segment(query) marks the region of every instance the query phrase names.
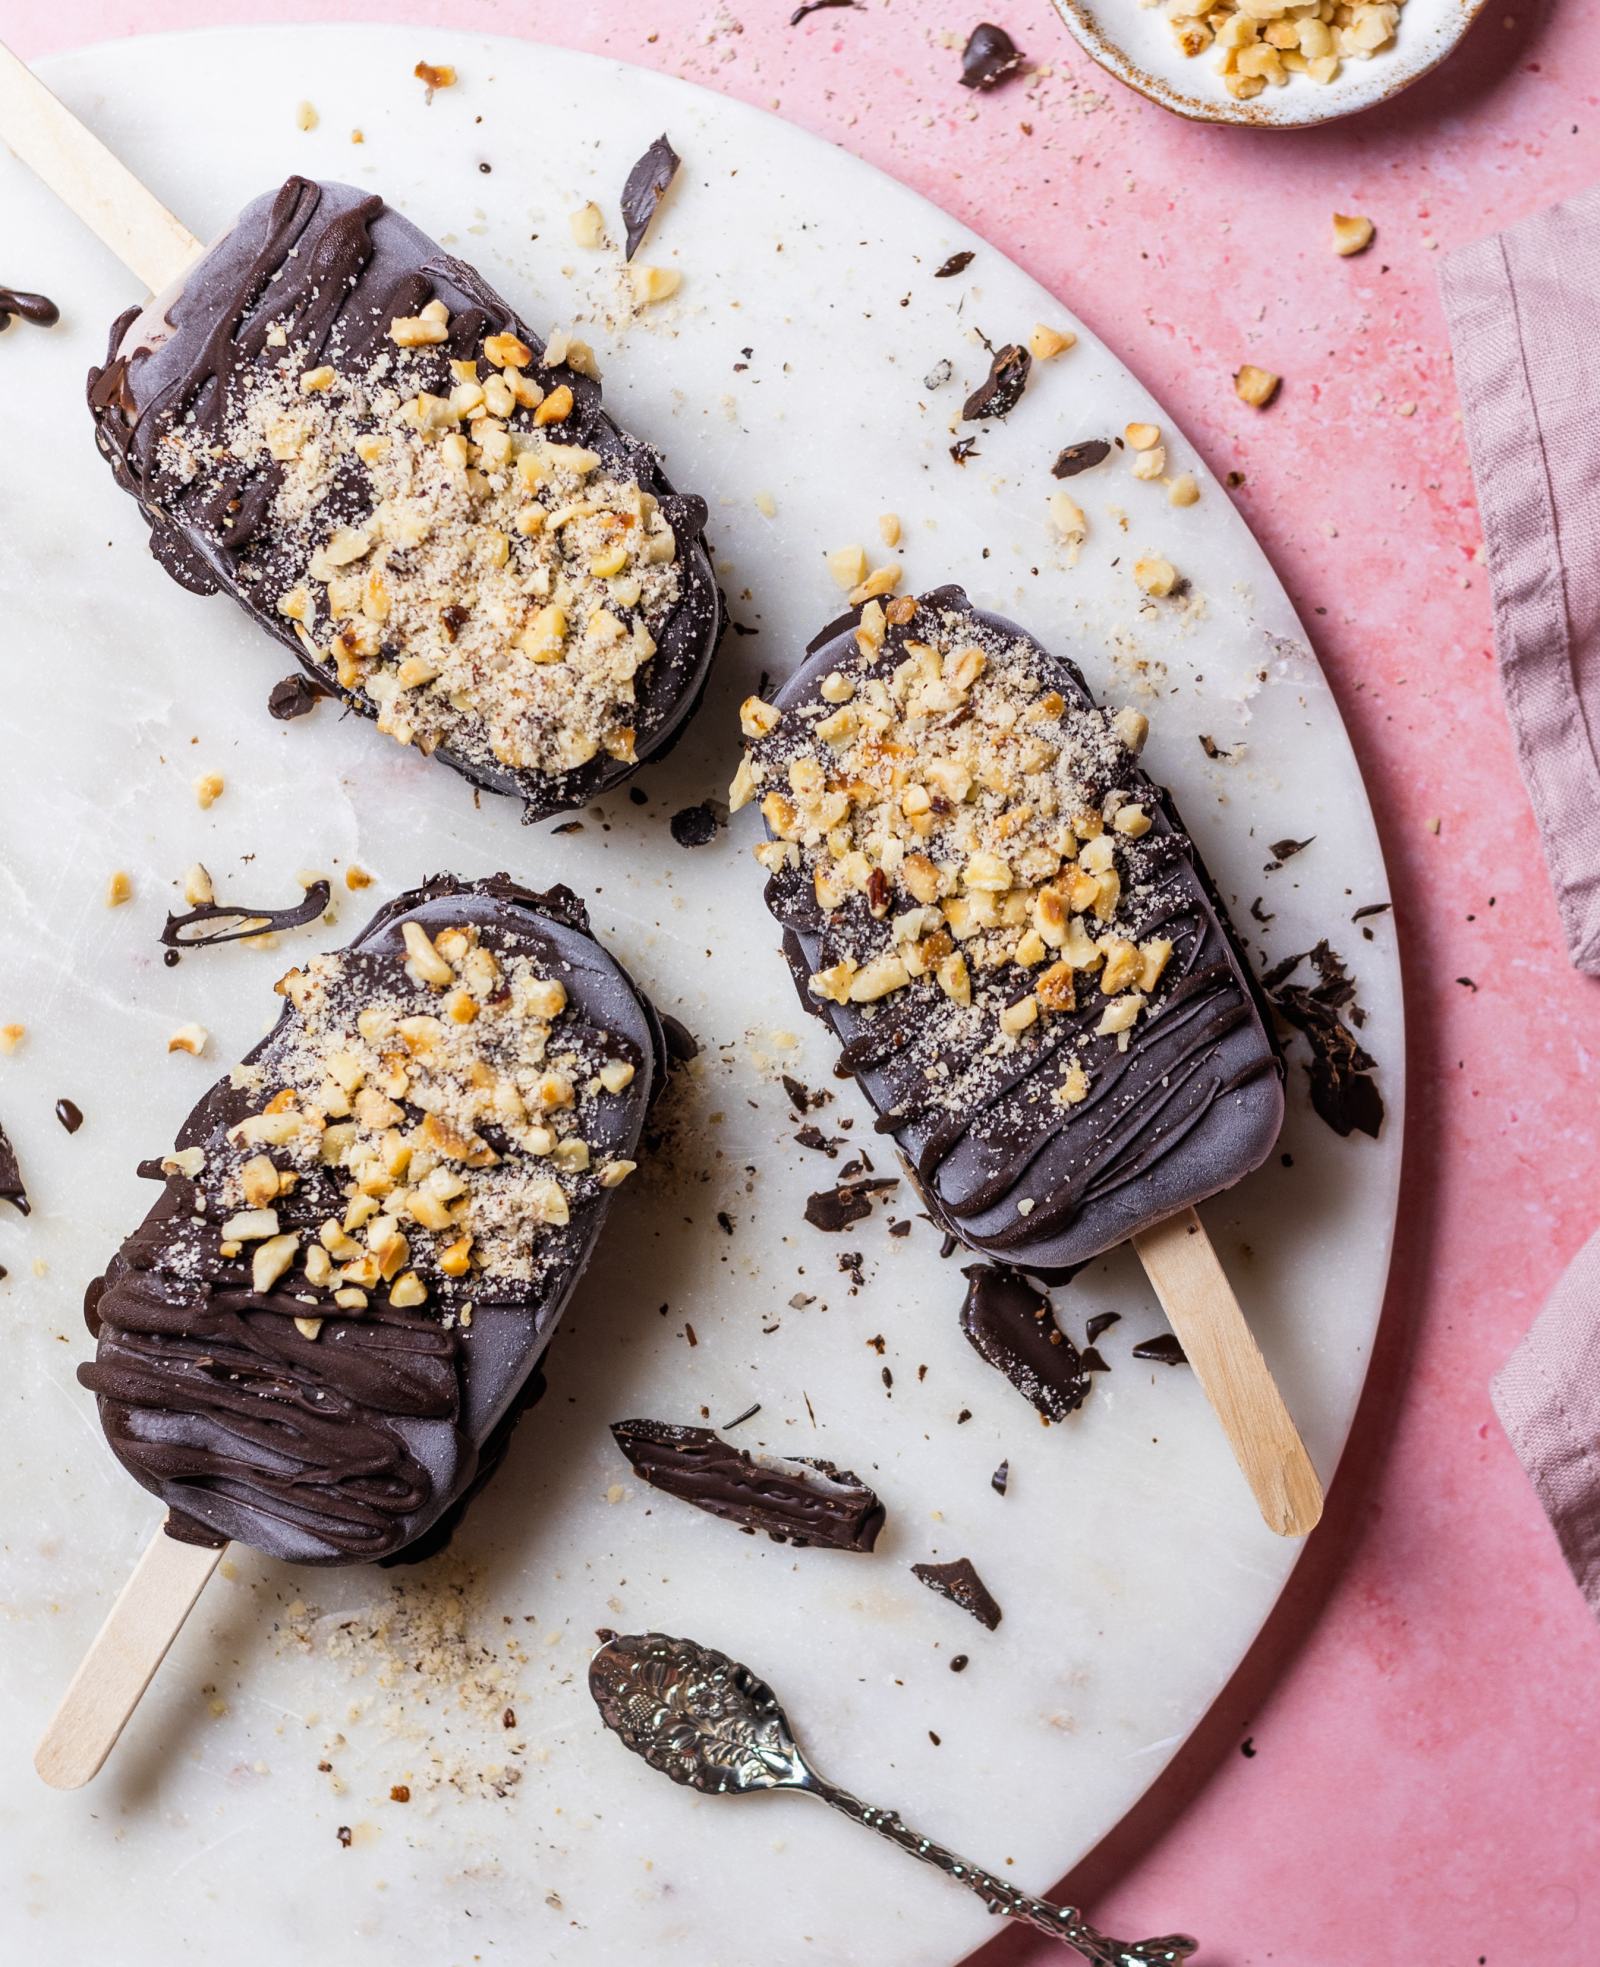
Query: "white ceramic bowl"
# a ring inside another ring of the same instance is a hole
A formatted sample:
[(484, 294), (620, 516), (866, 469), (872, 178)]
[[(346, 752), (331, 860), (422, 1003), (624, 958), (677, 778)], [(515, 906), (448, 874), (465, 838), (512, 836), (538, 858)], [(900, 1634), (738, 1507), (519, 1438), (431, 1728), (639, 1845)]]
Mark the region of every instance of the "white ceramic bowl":
[(1132, 0), (1054, 0), (1071, 34), (1102, 67), (1153, 101), (1189, 119), (1270, 128), (1293, 128), (1333, 120), (1389, 100), (1441, 63), (1463, 39), (1486, 0), (1405, 0), (1394, 43), (1369, 59), (1345, 60), (1338, 75), (1325, 85), (1300, 75), (1245, 102), (1231, 97), (1218, 70), (1219, 54), (1213, 47), (1192, 58), (1180, 52), (1163, 6)]

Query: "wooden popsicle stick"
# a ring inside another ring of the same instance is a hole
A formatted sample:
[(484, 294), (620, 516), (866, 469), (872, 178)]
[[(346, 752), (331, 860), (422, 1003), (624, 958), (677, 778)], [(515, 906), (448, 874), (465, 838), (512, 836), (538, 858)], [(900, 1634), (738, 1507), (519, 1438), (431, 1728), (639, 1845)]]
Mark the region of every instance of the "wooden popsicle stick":
[(1282, 1536), (1303, 1537), (1317, 1524), (1323, 1509), (1323, 1492), (1317, 1473), (1196, 1211), (1191, 1207), (1133, 1238), (1134, 1246), (1173, 1329), (1217, 1417), (1268, 1526)]
[(80, 1665), (35, 1752), (35, 1769), (47, 1784), (60, 1789), (78, 1789), (97, 1775), (226, 1549), (183, 1543), (157, 1530)]
[(0, 137), (122, 261), (145, 281), (152, 293), (159, 293), (178, 279), (202, 252), (201, 242), (84, 126), (59, 101), (14, 53), (0, 43)]

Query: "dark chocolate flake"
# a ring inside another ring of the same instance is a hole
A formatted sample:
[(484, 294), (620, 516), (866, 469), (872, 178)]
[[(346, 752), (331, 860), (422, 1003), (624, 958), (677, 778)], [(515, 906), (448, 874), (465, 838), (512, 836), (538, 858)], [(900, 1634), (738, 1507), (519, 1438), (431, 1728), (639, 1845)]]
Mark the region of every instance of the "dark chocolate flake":
[(820, 1230), (831, 1233), (840, 1232), (869, 1215), (875, 1198), (898, 1187), (898, 1178), (874, 1178), (841, 1183), (833, 1189), (816, 1192), (808, 1197), (804, 1209), (805, 1220)]
[(288, 722), (309, 714), (321, 699), (334, 694), (303, 673), (297, 673), (283, 678), (272, 687), (268, 699), (268, 711), (275, 720)]
[(1007, 1493), (1009, 1482), (1009, 1459), (1001, 1461), (991, 1477), (991, 1486), (998, 1495), (1004, 1497)]
[(1120, 1321), (1121, 1314), (1115, 1311), (1106, 1311), (1091, 1315), (1086, 1324), (1086, 1341), (1092, 1344), (1109, 1329)]
[(74, 1101), (66, 1098), (56, 1100), (54, 1111), (59, 1122), (69, 1135), (74, 1134), (80, 1129), (84, 1121), (84, 1114)]
[(788, 24), (792, 27), (800, 24), (809, 15), (817, 11), (842, 8), (859, 9), (860, 0), (802, 0), (802, 4), (797, 7), (790, 17)]
[(1302, 840), (1287, 838), (1272, 844), (1270, 850), (1275, 859), (1280, 863), (1291, 859), (1313, 843), (1315, 835)]
[(1002, 1617), (1001, 1608), (981, 1580), (970, 1559), (963, 1558), (943, 1564), (915, 1564), (910, 1568), (918, 1579), (968, 1612), (990, 1631), (997, 1629)]
[(949, 447), (949, 454), (953, 461), (959, 465), (964, 465), (972, 457), (978, 455), (977, 450), (976, 439), (969, 437), (958, 440)]
[[(1262, 978), (1262, 986), (1282, 1018), (1305, 1035), (1312, 1054), (1308, 1070), (1313, 1108), (1343, 1138), (1358, 1130), (1377, 1139), (1383, 1119), (1383, 1102), (1372, 1074), (1377, 1062), (1365, 1051), (1344, 1019), (1359, 1026), (1363, 1016), (1355, 996), (1355, 985), (1342, 960), (1324, 938), (1310, 950), (1282, 960)], [(1319, 981), (1314, 985), (1290, 984), (1287, 979), (1306, 960), (1317, 970)]]
[(1351, 918), (1352, 922), (1358, 922), (1387, 913), (1392, 909), (1392, 903), (1388, 901), (1361, 906), (1353, 913)]
[(961, 1328), (979, 1355), (1000, 1371), (1050, 1422), (1061, 1421), (1082, 1405), (1090, 1389), (1077, 1348), (1058, 1327), (1049, 1301), (1018, 1271), (1005, 1266), (984, 1264), (963, 1268), (968, 1285), (960, 1316)]
[(964, 401), (961, 419), (969, 421), (1004, 418), (1015, 408), (1024, 391), (1032, 365), (1032, 358), (1028, 350), (1020, 344), (1006, 344), (994, 352), (988, 376)]
[(935, 270), (933, 277), (939, 279), (951, 278), (961, 273), (976, 258), (973, 250), (964, 250), (953, 254)]
[(30, 1213), (31, 1208), (22, 1178), (16, 1153), (4, 1129), (0, 1125), (0, 1200), (10, 1202), (24, 1217)]
[(1186, 1354), (1176, 1335), (1167, 1332), (1136, 1344), (1132, 1353), (1133, 1358), (1169, 1365), (1180, 1365), (1188, 1363)]
[(1101, 464), (1110, 454), (1111, 446), (1106, 440), (1085, 440), (1063, 447), (1052, 466), (1052, 475), (1058, 479), (1069, 479)]
[(281, 909), (251, 909), (236, 905), (206, 904), (181, 915), (169, 914), (159, 940), (169, 949), (207, 947), (301, 927), (320, 917), (328, 906), (332, 890), (327, 879), (318, 879), (307, 888), (301, 902)]
[(633, 166), (626, 180), (621, 197), (621, 212), (625, 227), (625, 260), (631, 260), (647, 233), (665, 193), (679, 169), (681, 161), (664, 132), (649, 147)]
[(854, 1475), (818, 1458), (785, 1457), (781, 1465), (759, 1463), (749, 1454), (730, 1446), (709, 1429), (636, 1419), (612, 1424), (612, 1434), (637, 1475), (653, 1486), (750, 1531), (763, 1531), (775, 1541), (870, 1553), (887, 1514), (877, 1495)]
[(1008, 32), (996, 24), (984, 22), (974, 28), (963, 50), (961, 85), (970, 89), (988, 91), (1000, 85), (1020, 69), (1023, 57)]

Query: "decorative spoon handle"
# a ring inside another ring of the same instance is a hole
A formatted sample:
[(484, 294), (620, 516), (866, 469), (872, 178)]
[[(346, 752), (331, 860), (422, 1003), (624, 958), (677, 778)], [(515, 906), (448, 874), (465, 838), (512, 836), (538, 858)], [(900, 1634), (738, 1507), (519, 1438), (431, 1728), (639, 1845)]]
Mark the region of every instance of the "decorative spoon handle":
[(1109, 1939), (1084, 1921), (1076, 1909), (1032, 1897), (904, 1825), (896, 1812), (873, 1806), (811, 1772), (807, 1790), (855, 1821), (865, 1825), (920, 1860), (938, 1868), (983, 1898), (993, 1913), (1020, 1921), (1071, 1946), (1097, 1967), (1175, 1967), (1196, 1952), (1197, 1941), (1180, 1934), (1131, 1943)]

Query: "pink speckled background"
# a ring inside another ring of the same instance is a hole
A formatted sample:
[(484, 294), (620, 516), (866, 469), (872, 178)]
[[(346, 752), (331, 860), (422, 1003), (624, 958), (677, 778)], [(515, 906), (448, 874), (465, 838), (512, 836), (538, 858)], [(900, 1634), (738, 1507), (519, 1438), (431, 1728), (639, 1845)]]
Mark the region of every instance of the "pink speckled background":
[[(1600, 998), (1566, 966), (1493, 675), (1488, 595), (1435, 278), (1440, 252), (1600, 179), (1600, 0), (1497, 0), (1451, 62), (1388, 109), (1295, 136), (1189, 127), (1118, 88), (1077, 52), (1045, 0), (996, 0), (998, 17), (1048, 73), (978, 100), (956, 86), (959, 42), (980, 5), (877, 0), (788, 27), (786, 0), (452, 0), (449, 23), (603, 51), (704, 82), (825, 134), (933, 197), (1057, 290), (1153, 384), (1217, 471), (1246, 474), (1237, 496), (1313, 631), (1365, 769), (1389, 856), (1407, 967), (1412, 1106), (1401, 1238), (1375, 1370), (1326, 1519), (1256, 1652), (1155, 1793), (1069, 1883), (1115, 1931), (1196, 1930), (1214, 1967), (1587, 1966), (1600, 1944), (1600, 1634), (1571, 1584), (1488, 1405), (1486, 1381), (1600, 1211), (1592, 1055)], [(225, 0), (3, 0), (0, 30), (25, 56), (140, 30), (229, 21), (372, 18), (427, 23), (439, 9), (413, 0), (296, 0), (289, 7)], [(1245, 358), (1284, 373), (1282, 398), (1264, 415), (1235, 401), (1229, 374)], [(1340, 261), (1326, 244), (1333, 209), (1371, 214), (1380, 236), (1367, 256)], [(1044, 1944), (1007, 1934), (981, 1955), (985, 1967), (1060, 1959)]]

